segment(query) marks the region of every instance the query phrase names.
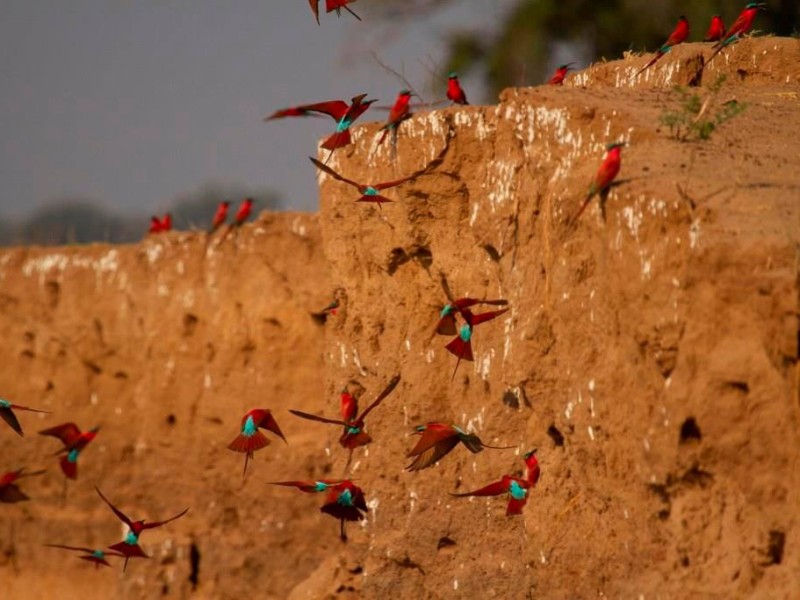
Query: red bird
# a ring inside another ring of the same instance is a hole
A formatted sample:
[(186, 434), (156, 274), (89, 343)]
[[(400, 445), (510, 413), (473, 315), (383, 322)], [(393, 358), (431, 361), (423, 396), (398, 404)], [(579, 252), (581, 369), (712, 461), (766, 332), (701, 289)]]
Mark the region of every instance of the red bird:
[(20, 478), (40, 475), (44, 473), (44, 470), (37, 471), (29, 473), (24, 473), (24, 467), (15, 471), (8, 472), (0, 476), (0, 502), (5, 503), (14, 503), (29, 500), (29, 498), (19, 487), (16, 482)]
[(327, 480), (318, 480), (316, 481), (298, 481), (274, 482), (272, 485), (293, 486), (307, 493), (326, 492), (325, 500), (320, 510), (340, 520), (340, 537), (343, 542), (347, 541), (345, 530), (345, 521), (359, 521), (364, 519), (364, 513), (368, 511), (363, 491), (350, 480), (335, 481)]
[(474, 454), (481, 452), (484, 448), (497, 449), (509, 449), (515, 446), (497, 447), (484, 444), (477, 435), (467, 433), (457, 426), (434, 422), (423, 425), (417, 426), (414, 433), (421, 436), (414, 448), (406, 456), (415, 457), (412, 463), (405, 469), (412, 471), (417, 471), (430, 467), (439, 461), (461, 442), (469, 450)]
[(349, 106), (344, 100), (335, 100), (305, 105), (279, 110), (264, 119), (265, 121), (294, 116), (307, 116), (316, 113), (324, 114), (333, 118), (337, 124), (335, 132), (322, 143), (322, 147), (332, 152), (337, 148), (349, 145), (352, 141), (349, 129), (356, 119), (362, 115), (376, 100), (364, 100), (368, 94), (360, 94), (352, 98)]
[(562, 85), (565, 78), (570, 70), (572, 70), (571, 66), (575, 63), (570, 63), (559, 66), (554, 74), (547, 82), (547, 84), (552, 85)]
[(603, 162), (598, 170), (594, 180), (590, 186), (587, 196), (583, 204), (575, 216), (573, 221), (577, 220), (581, 215), (588, 205), (591, 199), (597, 194), (602, 193), (607, 190), (619, 172), (621, 164), (621, 150), (625, 143), (623, 142), (617, 142), (606, 145), (607, 153)]
[(375, 408), (394, 390), (401, 378), (399, 374), (394, 376), (387, 386), (380, 394), (361, 414), (357, 415), (359, 402), (346, 391), (341, 394), (341, 409), (342, 420), (331, 419), (291, 409), (289, 412), (302, 418), (330, 424), (341, 425), (344, 429), (339, 441), (341, 446), (350, 450), (369, 444), (373, 440), (363, 429), (366, 416)]
[[(326, 12), (329, 13), (336, 10), (337, 16), (341, 17), (341, 9), (343, 8), (358, 20), (363, 20), (346, 5), (356, 1), (357, 0), (326, 0)], [(319, 18), (319, 0), (309, 0), (309, 4), (319, 26), (320, 23)]]
[(728, 31), (714, 46), (714, 51), (711, 56), (704, 64), (705, 67), (712, 61), (714, 57), (726, 47), (734, 43), (747, 33), (749, 32), (757, 15), (759, 10), (766, 10), (766, 5), (762, 3), (751, 2), (747, 4)]
[(757, 15), (759, 10), (766, 10), (766, 4), (752, 2), (747, 4), (728, 31), (726, 35), (713, 47), (718, 50), (712, 55), (711, 59), (724, 47), (736, 41), (744, 35), (749, 32)]
[(665, 43), (659, 49), (653, 59), (646, 64), (637, 74), (637, 76), (651, 66), (668, 52), (676, 45), (681, 43), (687, 39), (690, 32), (690, 28), (688, 20), (685, 16), (680, 16), (677, 25)]
[(397, 129), (400, 124), (411, 116), (409, 105), (411, 97), (417, 95), (406, 89), (400, 91), (394, 105), (391, 109), (386, 123), (381, 129), (383, 133), (380, 138), (378, 144), (382, 144), (390, 130), (393, 135), (393, 140), (396, 140)]
[(60, 460), (60, 467), (67, 478), (72, 479), (77, 479), (77, 462), (79, 455), (83, 450), (95, 437), (100, 428), (96, 427), (86, 432), (81, 432), (79, 428), (73, 423), (70, 422), (40, 431), (40, 435), (52, 436), (58, 438), (64, 444), (64, 448), (57, 452), (56, 455), (63, 453), (65, 454)]
[(395, 187), (417, 178), (427, 173), (442, 163), (444, 159), (444, 154), (447, 148), (446, 145), (438, 156), (423, 168), (405, 177), (387, 182), (368, 184), (360, 183), (345, 177), (341, 175), (323, 163), (309, 156), (310, 161), (318, 168), (335, 179), (352, 186), (356, 188), (361, 195), (355, 202), (368, 202), (377, 203), (380, 208), (383, 203), (393, 202), (391, 199), (381, 194), (381, 191)]
[(527, 501), (529, 490), (534, 487), (540, 477), (540, 471), (535, 449), (524, 455), (527, 471), (526, 476), (522, 478), (505, 475), (501, 480), (471, 492), (450, 494), (457, 497), (476, 496), (494, 496), (506, 493), (510, 495), (505, 516), (520, 515)]
[(78, 547), (56, 544), (46, 544), (44, 546), (75, 551), (84, 553), (84, 556), (77, 557), (79, 558), (95, 564), (95, 569), (102, 565), (108, 567), (112, 566), (107, 562), (106, 558), (111, 556), (118, 557), (125, 557), (124, 554), (117, 552), (110, 552), (99, 549), (95, 549), (84, 547)]
[(722, 40), (725, 36), (725, 26), (720, 15), (713, 15), (707, 32), (704, 39), (705, 42), (716, 42)]
[(223, 201), (219, 203), (219, 204), (213, 217), (212, 222), (211, 228), (208, 234), (213, 234), (225, 223), (230, 205), (230, 201)]
[(151, 217), (150, 226), (148, 232), (150, 234), (154, 234), (162, 232), (162, 224), (160, 219), (157, 216), (153, 215)]
[(130, 528), (124, 540), (109, 547), (109, 549), (120, 552), (125, 558), (123, 573), (126, 569), (128, 561), (131, 557), (149, 558), (144, 552), (138, 544), (139, 537), (143, 531), (164, 525), (181, 517), (187, 513), (189, 509), (188, 507), (178, 514), (170, 518), (163, 521), (148, 523), (143, 520), (133, 521), (121, 511), (117, 508), (105, 497), (97, 486), (94, 487), (103, 500), (111, 509), (118, 518)]
[(239, 207), (235, 215), (233, 226), (242, 226), (247, 220), (251, 214), (254, 201), (252, 198), (246, 198)]
[(253, 458), (254, 452), (270, 445), (270, 440), (257, 429), (261, 428), (270, 431), (280, 437), (286, 443), (286, 439), (269, 409), (252, 409), (245, 414), (242, 420), (240, 434), (227, 446), (231, 450), (246, 454), (243, 473), (244, 478), (249, 460)]
[[(437, 330), (450, 331), (450, 321), (448, 315), (454, 308), (459, 313), (465, 322), (458, 330), (458, 335), (445, 346), (448, 351), (455, 355), (458, 359), (452, 378), (454, 378), (461, 360), (474, 361), (471, 344), (472, 330), (476, 325), (493, 319), (508, 311), (508, 307), (495, 311), (489, 311), (475, 315), (468, 308), (460, 306), (472, 300), (463, 298), (459, 301), (454, 298), (443, 275), (440, 282), (450, 302), (442, 312)], [(495, 300), (490, 303), (501, 305), (508, 304), (506, 300)], [(455, 320), (451, 325), (455, 326)]]
[(436, 326), (435, 333), (442, 335), (457, 335), (458, 332), (456, 324), (455, 313), (478, 304), (482, 304), (500, 306), (508, 305), (508, 301), (503, 299), (493, 300), (469, 298), (457, 298), (453, 304), (447, 304), (441, 309), (439, 321)]
[(462, 105), (469, 105), (464, 90), (461, 88), (457, 73), (451, 72), (448, 77), (447, 98), (454, 103)]
[(46, 414), (50, 414), (49, 411), (40, 410), (14, 404), (7, 400), (0, 398), (0, 417), (7, 422), (10, 427), (21, 436), (25, 436), (18, 420), (12, 409)]
[(161, 232), (167, 232), (172, 230), (172, 217), (171, 213), (166, 213), (163, 217), (161, 221)]

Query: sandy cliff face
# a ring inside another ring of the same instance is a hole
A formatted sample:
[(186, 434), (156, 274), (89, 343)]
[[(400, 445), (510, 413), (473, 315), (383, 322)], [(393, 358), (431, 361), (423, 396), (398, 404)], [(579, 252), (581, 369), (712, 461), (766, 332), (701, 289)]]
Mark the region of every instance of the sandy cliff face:
[[(35, 430), (67, 420), (104, 428), (81, 459), (81, 477), (63, 496), (57, 468), (24, 486), (34, 500), (1, 508), (2, 578), (11, 582), (12, 598), (59, 592), (60, 597), (238, 597), (244, 593), (276, 598), (369, 597), (715, 597), (800, 595), (798, 371), (798, 248), (800, 244), (799, 95), (797, 40), (766, 39), (742, 42), (718, 68), (731, 74), (719, 97), (749, 104), (747, 110), (702, 143), (677, 143), (659, 125), (659, 115), (675, 101), (666, 88), (701, 49), (690, 44), (662, 60), (642, 85), (620, 85), (643, 58), (598, 65), (565, 87), (506, 90), (497, 106), (452, 108), (417, 115), (403, 126), (395, 160), (389, 146), (376, 146), (378, 123), (357, 128), (355, 145), (329, 163), (349, 178), (371, 183), (402, 177), (444, 151), (442, 165), (414, 182), (386, 193), (397, 201), (382, 208), (355, 203), (356, 190), (322, 175), (320, 216), (268, 215), (219, 248), (195, 234), (179, 234), (129, 247), (11, 250), (0, 255), (3, 395), (55, 412), (50, 416), (21, 415), (28, 436), (0, 435), (5, 467), (49, 465), (57, 442), (36, 437)], [(135, 515), (162, 518), (190, 505), (189, 515), (141, 539), (154, 560), (132, 562), (127, 573), (101, 572), (39, 544), (103, 545), (116, 541), (122, 530), (91, 488), (95, 484)], [(459, 366), (432, 330), (445, 298), (438, 281), (443, 272), (456, 295), (509, 299), (510, 312), (475, 329), (475, 362)], [(347, 472), (364, 489), (370, 510), (364, 526), (350, 526), (348, 545), (338, 541), (336, 522), (318, 512), (320, 498), (266, 485), (263, 481), (342, 476)], [(287, 408), (337, 415), (339, 390), (347, 384), (368, 402), (396, 372), (403, 378), (396, 391), (367, 418), (373, 444), (355, 451), (348, 471), (337, 428), (296, 419)], [(459, 447), (433, 469), (406, 473), (412, 426), (442, 420), (476, 431), (487, 444), (515, 447), (473, 455)], [(522, 516), (505, 518), (505, 499), (451, 498), (522, 469), (521, 453), (537, 447), (543, 474)], [(259, 452), (243, 485), (240, 458), (226, 449), (244, 411), (257, 405), (273, 409), (287, 439)], [(571, 224), (608, 141), (627, 140), (618, 186)], [(307, 314), (325, 305), (336, 287), (341, 289), (342, 309), (322, 327)], [(200, 557), (197, 588), (192, 591), (192, 544)]]

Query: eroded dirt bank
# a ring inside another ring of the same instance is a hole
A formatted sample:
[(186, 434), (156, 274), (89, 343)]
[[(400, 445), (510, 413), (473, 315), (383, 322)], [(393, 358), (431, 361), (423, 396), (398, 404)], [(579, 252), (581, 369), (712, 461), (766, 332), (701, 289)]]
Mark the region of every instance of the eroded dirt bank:
[[(4, 396), (56, 413), (46, 417), (21, 414), (26, 439), (0, 429), (4, 467), (52, 465), (45, 476), (23, 482), (32, 502), (2, 506), (0, 574), (14, 597), (208, 597), (341, 598), (354, 597), (797, 597), (800, 593), (798, 338), (798, 248), (800, 244), (800, 90), (797, 40), (745, 40), (706, 71), (728, 70), (719, 98), (748, 104), (706, 142), (678, 143), (658, 121), (675, 100), (669, 88), (704, 49), (698, 44), (678, 48), (637, 85), (621, 85), (643, 58), (596, 65), (564, 88), (507, 89), (497, 106), (454, 108), (416, 115), (401, 134), (395, 162), (388, 146), (376, 147), (378, 123), (356, 128), (354, 148), (333, 158), (330, 165), (355, 181), (385, 181), (419, 168), (446, 147), (442, 166), (388, 195), (398, 201), (380, 208), (355, 203), (355, 190), (323, 175), (319, 216), (268, 215), (218, 249), (197, 234), (178, 234), (133, 246), (11, 250), (0, 253), (0, 375)], [(366, 492), (370, 515), (343, 546), (317, 497), (263, 484), (267, 480), (343, 476), (347, 457), (338, 445), (339, 429), (295, 419), (287, 408), (337, 415), (339, 390), (346, 384), (364, 386), (366, 401), (396, 372), (403, 377), (398, 389), (367, 420), (374, 444), (353, 453), (352, 476)], [(95, 483), (133, 514), (162, 518), (190, 505), (188, 516), (141, 538), (154, 560), (132, 562), (127, 573), (100, 571), (40, 544), (102, 545), (116, 541), (122, 530), (93, 490)], [(463, 364), (451, 382), (455, 360), (431, 332), (444, 299), (438, 280), (443, 271), (457, 295), (508, 298), (512, 310), (475, 330), (475, 364)], [(476, 431), (487, 444), (517, 447), (472, 455), (460, 447), (433, 469), (405, 473), (412, 425), (444, 420)], [(447, 492), (472, 490), (522, 468), (520, 453), (538, 447), (543, 475), (521, 517), (505, 518), (505, 499), (453, 499)], [(81, 459), (81, 476), (62, 501), (62, 477), (48, 457), (58, 446), (34, 431), (67, 420), (104, 427)], [(241, 482), (241, 458), (226, 449), (244, 411), (259, 404), (273, 409), (290, 444), (278, 441), (257, 455), (246, 483)], [(575, 225), (569, 224), (610, 140), (626, 140), (620, 181), (602, 207), (596, 201)], [(327, 304), (335, 288), (343, 289), (341, 310), (322, 327), (307, 314)], [(190, 584), (192, 543), (200, 555), (197, 589)]]

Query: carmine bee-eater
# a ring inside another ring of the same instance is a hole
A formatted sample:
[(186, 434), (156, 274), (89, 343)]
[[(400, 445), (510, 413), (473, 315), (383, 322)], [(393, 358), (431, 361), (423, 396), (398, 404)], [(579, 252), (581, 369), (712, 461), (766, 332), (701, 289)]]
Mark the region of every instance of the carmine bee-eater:
[(168, 232), (172, 230), (172, 217), (171, 213), (166, 213), (161, 220), (161, 232)]
[(339, 299), (335, 299), (325, 307), (319, 311), (311, 313), (311, 316), (317, 323), (322, 324), (326, 323), (328, 316), (332, 315), (335, 316), (340, 305)]
[(331, 168), (314, 158), (309, 157), (310, 161), (318, 168), (335, 179), (356, 188), (361, 195), (355, 202), (366, 202), (377, 203), (380, 209), (383, 203), (393, 202), (394, 201), (380, 193), (384, 190), (399, 186), (407, 182), (415, 179), (428, 173), (438, 166), (442, 164), (447, 146), (445, 146), (436, 158), (429, 162), (425, 167), (402, 178), (386, 182), (368, 184), (356, 182), (341, 175)]
[[(462, 359), (473, 363), (474, 359), (471, 343), (473, 328), (479, 324), (493, 319), (507, 312), (508, 308), (476, 314), (472, 313), (469, 308), (463, 307), (464, 301), (473, 299), (461, 299), (460, 303), (454, 297), (450, 290), (444, 275), (441, 276), (441, 283), (450, 304), (446, 305), (442, 312), (451, 307), (461, 316), (464, 322), (460, 327), (455, 338), (444, 347), (458, 358), (453, 374), (453, 380)], [(442, 321), (448, 314), (441, 314), (440, 323), (437, 327), (437, 333), (441, 325), (443, 330), (449, 331), (449, 318)], [(492, 304), (501, 305), (508, 303), (502, 300), (494, 300)]]
[(19, 487), (16, 482), (20, 478), (35, 476), (43, 474), (46, 470), (42, 470), (29, 473), (24, 473), (25, 469), (23, 468), (14, 471), (8, 472), (0, 476), (0, 502), (5, 503), (14, 503), (29, 500), (29, 498)]
[(716, 42), (722, 40), (725, 35), (725, 26), (720, 15), (713, 15), (707, 32), (703, 41), (708, 42)]
[(78, 547), (56, 544), (44, 544), (48, 547), (70, 550), (83, 553), (85, 555), (77, 557), (79, 558), (95, 564), (95, 569), (102, 565), (108, 567), (112, 566), (106, 560), (107, 557), (125, 557), (125, 555), (121, 553), (112, 551), (106, 551), (102, 549), (95, 549), (84, 547)]
[(0, 397), (0, 417), (16, 432), (21, 436), (25, 436), (18, 420), (12, 409), (46, 414), (50, 414), (49, 411), (35, 409), (11, 403), (11, 402)]
[(690, 32), (690, 28), (688, 20), (685, 16), (680, 16), (677, 25), (665, 43), (659, 49), (656, 54), (637, 74), (637, 76), (646, 70), (661, 58), (675, 46), (685, 41), (688, 37)]
[(247, 220), (250, 216), (252, 212), (252, 208), (254, 201), (252, 198), (246, 198), (240, 205), (235, 215), (233, 226), (241, 227)]
[(457, 73), (451, 72), (448, 77), (447, 98), (454, 103), (462, 105), (469, 105), (464, 91), (460, 85)]
[(714, 51), (711, 56), (705, 63), (706, 66), (720, 52), (726, 47), (734, 43), (750, 31), (759, 10), (766, 10), (766, 4), (752, 2), (747, 4), (736, 20), (724, 36), (717, 43), (714, 47)]
[(246, 473), (248, 463), (253, 457), (254, 452), (270, 445), (270, 440), (257, 429), (264, 429), (272, 432), (288, 443), (269, 409), (252, 409), (246, 413), (242, 419), (240, 432), (237, 436), (227, 447), (231, 450), (246, 454), (243, 473), (243, 479)]
[(453, 336), (458, 334), (458, 332), (455, 315), (461, 310), (466, 309), (478, 304), (482, 304), (498, 306), (504, 306), (508, 304), (508, 300), (500, 299), (494, 300), (469, 298), (463, 298), (455, 299), (453, 304), (446, 304), (442, 309), (435, 329), (435, 333), (441, 335)]
[[(329, 13), (335, 10), (339, 18), (341, 15), (341, 9), (343, 8), (349, 12), (354, 17), (361, 22), (362, 19), (351, 9), (347, 5), (357, 1), (355, 0), (326, 0), (326, 13)], [(309, 4), (319, 26), (320, 23), (319, 18), (319, 0), (309, 0)]]
[(527, 471), (526, 476), (522, 478), (505, 475), (501, 480), (474, 491), (463, 493), (451, 493), (452, 496), (460, 497), (473, 496), (495, 496), (505, 493), (509, 493), (509, 501), (507, 507), (506, 516), (517, 515), (521, 514), (526, 503), (530, 489), (534, 487), (540, 476), (538, 461), (535, 455), (536, 448), (524, 455)]
[(586, 197), (581, 207), (573, 219), (574, 222), (580, 217), (594, 196), (605, 191), (611, 184), (619, 172), (621, 163), (621, 150), (625, 143), (623, 142), (617, 142), (606, 145), (607, 153), (592, 182)]
[(322, 147), (330, 151), (328, 161), (335, 149), (349, 145), (352, 141), (349, 129), (356, 119), (364, 113), (376, 100), (364, 100), (368, 94), (360, 94), (352, 98), (349, 106), (344, 100), (335, 100), (305, 105), (279, 110), (263, 120), (267, 121), (286, 117), (299, 116), (307, 116), (316, 113), (325, 114), (333, 118), (337, 123), (335, 131), (322, 143)]
[(95, 437), (100, 428), (96, 427), (86, 432), (81, 432), (77, 425), (70, 422), (40, 431), (40, 435), (52, 436), (57, 438), (64, 444), (64, 448), (55, 453), (57, 455), (62, 453), (66, 454), (60, 460), (60, 467), (67, 478), (72, 479), (77, 479), (77, 461), (80, 454), (83, 450)]
[(139, 537), (143, 531), (162, 526), (181, 517), (187, 513), (189, 509), (188, 507), (178, 514), (166, 520), (149, 523), (146, 523), (144, 519), (133, 521), (120, 510), (113, 505), (102, 493), (96, 485), (95, 489), (103, 500), (111, 509), (118, 518), (130, 528), (124, 540), (109, 547), (108, 549), (120, 552), (125, 558), (123, 573), (126, 569), (128, 561), (131, 557), (150, 558), (144, 552), (138, 544)]
[(318, 480), (314, 481), (298, 481), (274, 482), (272, 485), (293, 486), (307, 493), (326, 492), (325, 500), (320, 510), (340, 520), (340, 537), (343, 542), (347, 541), (345, 530), (345, 521), (359, 521), (364, 519), (364, 514), (368, 510), (362, 489), (349, 480), (334, 481), (328, 480)]
[(572, 68), (573, 63), (568, 63), (558, 67), (555, 72), (552, 76), (547, 82), (547, 84), (552, 85), (563, 85), (563, 82), (566, 77), (568, 73)]
[(150, 219), (150, 224), (148, 232), (150, 234), (156, 234), (162, 232), (162, 224), (160, 219), (156, 215), (152, 215)]
[(375, 408), (395, 389), (401, 378), (399, 374), (394, 376), (386, 387), (378, 396), (362, 413), (358, 415), (358, 401), (346, 391), (341, 394), (341, 403), (340, 407), (342, 419), (332, 419), (291, 409), (289, 412), (299, 417), (324, 423), (338, 425), (343, 427), (343, 432), (339, 440), (341, 446), (350, 450), (369, 444), (373, 440), (364, 430), (364, 421), (368, 414)]
[(409, 105), (411, 97), (416, 95), (415, 93), (405, 89), (400, 91), (395, 102), (390, 111), (386, 124), (381, 128), (382, 134), (378, 142), (379, 145), (383, 143), (388, 133), (392, 131), (393, 141), (396, 141), (397, 129), (401, 123), (411, 116)]
[(209, 231), (209, 235), (215, 233), (226, 221), (228, 212), (230, 205), (230, 201), (221, 201), (218, 206), (213, 217), (211, 227)]
[(415, 457), (413, 461), (406, 469), (410, 471), (417, 471), (430, 467), (443, 458), (460, 442), (473, 453), (480, 453), (484, 448), (497, 449), (510, 449), (515, 446), (498, 447), (484, 444), (477, 435), (468, 433), (456, 426), (435, 422), (417, 426), (414, 433), (421, 436), (413, 449), (407, 453), (407, 457)]

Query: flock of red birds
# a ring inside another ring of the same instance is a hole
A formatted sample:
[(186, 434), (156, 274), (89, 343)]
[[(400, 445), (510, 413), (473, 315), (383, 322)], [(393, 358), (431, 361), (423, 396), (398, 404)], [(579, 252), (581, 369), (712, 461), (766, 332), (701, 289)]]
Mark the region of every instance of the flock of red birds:
[[(336, 130), (321, 144), (330, 154), (325, 162), (310, 158), (316, 168), (359, 191), (357, 202), (387, 203), (392, 201), (381, 192), (426, 174), (442, 162), (443, 156), (438, 156), (422, 169), (391, 182), (363, 183), (347, 178), (326, 165), (335, 150), (352, 143), (350, 127), (376, 100), (366, 100), (366, 94), (359, 94), (348, 102), (336, 100), (298, 106), (276, 111), (264, 120), (327, 114), (336, 122)], [(453, 378), (461, 361), (473, 361), (472, 340), (475, 326), (494, 319), (508, 311), (507, 301), (502, 299), (455, 298), (442, 275), (442, 285), (448, 302), (441, 311), (435, 333), (453, 338), (444, 347), (457, 358)], [(421, 437), (407, 455), (413, 460), (407, 468), (411, 472), (433, 467), (461, 442), (472, 454), (487, 448), (497, 449), (512, 448), (485, 445), (476, 435), (451, 424), (428, 423), (416, 427), (413, 433)], [(321, 511), (339, 520), (341, 540), (346, 540), (345, 522), (363, 520), (367, 507), (363, 490), (350, 479), (272, 482), (274, 485), (294, 487), (305, 493), (325, 493)], [(394, 375), (367, 408), (359, 412), (357, 399), (346, 388), (341, 394), (340, 419), (293, 410), (289, 412), (300, 418), (343, 427), (339, 444), (350, 452), (371, 442), (372, 438), (365, 430), (365, 418), (390, 395), (400, 382), (400, 375)], [(78, 545), (48, 544), (54, 547), (79, 552), (82, 560), (109, 567), (108, 557), (123, 557), (125, 568), (129, 559), (148, 557), (139, 545), (139, 537), (147, 529), (162, 526), (185, 515), (189, 508), (163, 521), (133, 520), (111, 503), (97, 487), (98, 496), (129, 529), (124, 539), (102, 550)], [(521, 477), (508, 475), (479, 489), (453, 496), (483, 496), (508, 495), (507, 516), (520, 514), (540, 474), (536, 450), (524, 454), (525, 474)], [(243, 477), (255, 452), (266, 447), (271, 442), (259, 429), (267, 430), (287, 442), (270, 409), (256, 408), (243, 415), (240, 431), (228, 447), (233, 451), (245, 454)], [(78, 476), (78, 458), (98, 433), (98, 427), (83, 432), (75, 423), (65, 423), (40, 431), (41, 435), (54, 437), (61, 442), (59, 466), (67, 479), (75, 480)], [(719, 16), (714, 16), (705, 40), (717, 42), (711, 58), (750, 30), (756, 15), (765, 6), (750, 2), (728, 32)], [(608, 191), (620, 168), (620, 153), (624, 143), (615, 142), (608, 145), (605, 158), (575, 218), (579, 217), (594, 196)], [(412, 91), (402, 89), (390, 111), (379, 144), (391, 133), (393, 145), (397, 143), (399, 128), (411, 115)], [(22, 468), (0, 476), (0, 502), (17, 502), (30, 499), (20, 487), (20, 479), (40, 475), (45, 471), (27, 472)], [(682, 16), (673, 33), (639, 74), (689, 36), (689, 22)], [(14, 411), (46, 412), (0, 399), (0, 416), (22, 437), (23, 431)], [(454, 103), (466, 106), (467, 98), (454, 72), (448, 77), (447, 98)], [(251, 216), (253, 200), (249, 198), (242, 202), (225, 234), (242, 225)], [(209, 232), (213, 234), (226, 224), (230, 202), (223, 201), (214, 214)], [(172, 217), (168, 213), (162, 218), (152, 217), (150, 232), (154, 234), (172, 230)], [(346, 11), (361, 20), (348, 5), (356, 0), (326, 0), (326, 13)], [(547, 84), (562, 85), (574, 63), (559, 66)], [(338, 309), (338, 300), (313, 316), (322, 321)], [(319, 0), (308, 0), (314, 16), (319, 24)], [(472, 309), (479, 305), (503, 307), (475, 314)]]

